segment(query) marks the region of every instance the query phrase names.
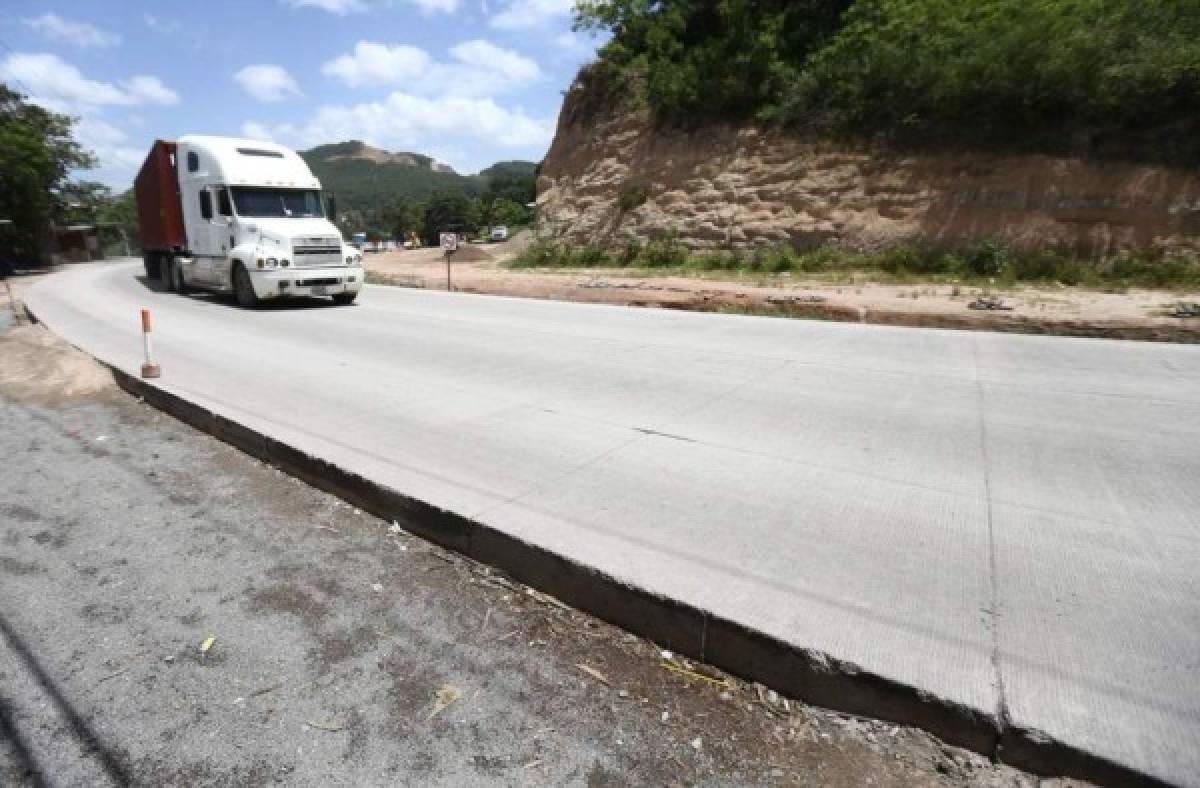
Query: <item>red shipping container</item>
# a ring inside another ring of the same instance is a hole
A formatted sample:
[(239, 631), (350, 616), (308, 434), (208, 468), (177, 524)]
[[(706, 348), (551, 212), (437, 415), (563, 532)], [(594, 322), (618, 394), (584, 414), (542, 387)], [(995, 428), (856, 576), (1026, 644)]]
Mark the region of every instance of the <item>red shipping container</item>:
[(176, 145), (172, 141), (156, 140), (134, 182), (135, 196), (143, 250), (150, 252), (178, 252), (188, 249), (178, 188), (175, 159)]

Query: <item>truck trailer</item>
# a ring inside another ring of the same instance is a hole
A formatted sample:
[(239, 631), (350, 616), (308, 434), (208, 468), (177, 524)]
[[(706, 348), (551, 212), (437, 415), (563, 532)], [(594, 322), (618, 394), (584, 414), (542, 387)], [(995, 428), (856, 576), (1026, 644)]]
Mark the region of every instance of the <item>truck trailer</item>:
[(338, 304), (352, 304), (364, 282), (361, 252), (345, 243), (340, 232), (326, 212), (320, 184), (301, 157), (285, 147), (268, 142), (212, 136), (186, 135), (175, 141), (155, 141), (134, 183), (147, 278), (161, 280), (169, 290), (183, 294), (193, 289), (233, 294), (242, 306), (251, 307), (266, 299), (300, 296), (330, 296)]

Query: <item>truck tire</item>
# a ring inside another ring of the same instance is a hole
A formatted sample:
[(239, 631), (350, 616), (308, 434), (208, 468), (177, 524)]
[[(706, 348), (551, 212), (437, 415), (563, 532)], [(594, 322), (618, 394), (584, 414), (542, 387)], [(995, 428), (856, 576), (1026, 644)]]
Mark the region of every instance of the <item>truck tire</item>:
[(176, 265), (173, 259), (170, 255), (163, 255), (160, 260), (159, 267), (160, 275), (163, 288), (166, 292), (175, 292), (175, 277), (174, 272)]
[(188, 295), (189, 289), (184, 279), (182, 267), (178, 260), (173, 259), (170, 266), (171, 280), (171, 285), (170, 289), (174, 292), (181, 295)]
[(244, 308), (255, 308), (258, 304), (258, 300), (247, 272), (241, 263), (236, 263), (233, 273), (233, 284), (234, 294), (238, 304)]
[(333, 295), (332, 298), (334, 304), (341, 306), (349, 305), (353, 303), (357, 295), (357, 292), (347, 292)]
[(146, 277), (150, 280), (157, 280), (160, 276), (160, 265), (158, 253), (148, 251), (143, 253), (143, 259)]

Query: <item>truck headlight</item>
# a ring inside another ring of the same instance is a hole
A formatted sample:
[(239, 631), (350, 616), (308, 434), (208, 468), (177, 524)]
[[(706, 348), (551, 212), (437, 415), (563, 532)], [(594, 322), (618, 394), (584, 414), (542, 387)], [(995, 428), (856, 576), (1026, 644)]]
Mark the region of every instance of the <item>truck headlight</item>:
[(347, 255), (345, 259), (346, 264), (349, 265), (353, 263), (353, 259), (354, 259), (353, 255)]
[(267, 268), (274, 268), (278, 264), (278, 260), (273, 257), (268, 257), (266, 260)]
[(362, 259), (362, 255), (358, 253), (357, 252), (354, 256), (354, 260), (355, 264), (361, 264)]

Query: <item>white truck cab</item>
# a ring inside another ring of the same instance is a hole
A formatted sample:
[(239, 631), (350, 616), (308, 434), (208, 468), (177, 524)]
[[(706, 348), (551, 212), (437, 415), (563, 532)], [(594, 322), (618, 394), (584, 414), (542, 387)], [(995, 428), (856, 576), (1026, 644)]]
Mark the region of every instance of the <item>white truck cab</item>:
[(336, 303), (351, 303), (363, 286), (362, 252), (343, 242), (340, 231), (326, 213), (320, 185), (302, 158), (283, 146), (267, 142), (224, 137), (189, 135), (177, 139), (174, 161), (187, 248), (184, 253), (170, 256), (164, 278), (172, 289), (182, 290), (192, 287), (234, 294), (241, 305), (252, 306), (261, 300), (293, 296), (332, 296)]

